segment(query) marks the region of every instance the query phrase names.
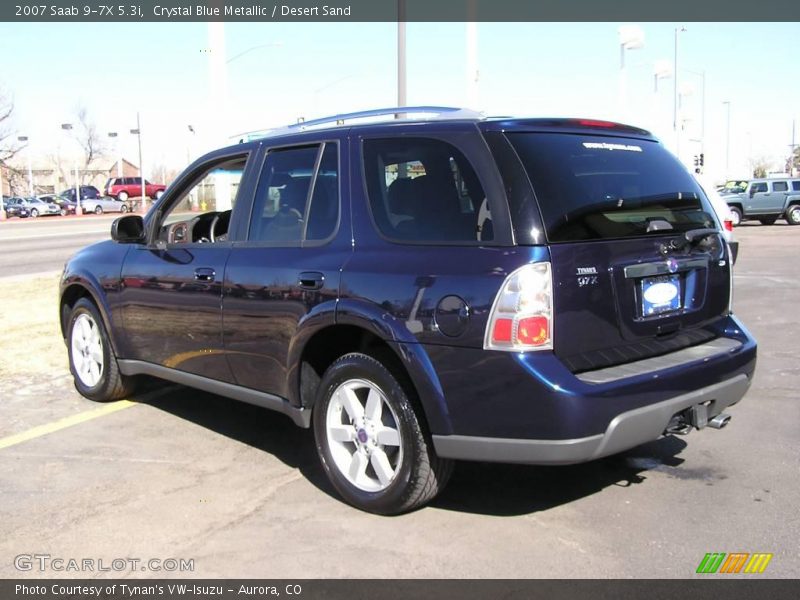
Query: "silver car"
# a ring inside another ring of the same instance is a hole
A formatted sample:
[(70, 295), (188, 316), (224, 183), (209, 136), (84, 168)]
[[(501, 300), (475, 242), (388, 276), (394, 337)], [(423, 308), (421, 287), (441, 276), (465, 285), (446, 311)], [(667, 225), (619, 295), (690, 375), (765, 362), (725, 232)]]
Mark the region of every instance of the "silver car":
[(19, 204), (27, 208), (31, 217), (55, 215), (61, 215), (61, 208), (55, 203), (46, 202), (36, 197), (29, 197), (27, 198), (22, 198)]
[(128, 203), (120, 201), (110, 197), (105, 197), (101, 198), (88, 198), (80, 200), (83, 213), (92, 212), (99, 215), (105, 212), (115, 212), (126, 213), (130, 211), (130, 207)]

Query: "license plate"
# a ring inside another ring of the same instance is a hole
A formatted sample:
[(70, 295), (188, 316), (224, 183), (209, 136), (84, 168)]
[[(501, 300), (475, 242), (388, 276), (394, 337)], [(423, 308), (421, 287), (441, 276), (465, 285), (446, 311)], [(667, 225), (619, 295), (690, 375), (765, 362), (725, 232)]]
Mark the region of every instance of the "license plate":
[(682, 306), (681, 280), (678, 274), (660, 276), (641, 279), (642, 315), (646, 317), (679, 310)]

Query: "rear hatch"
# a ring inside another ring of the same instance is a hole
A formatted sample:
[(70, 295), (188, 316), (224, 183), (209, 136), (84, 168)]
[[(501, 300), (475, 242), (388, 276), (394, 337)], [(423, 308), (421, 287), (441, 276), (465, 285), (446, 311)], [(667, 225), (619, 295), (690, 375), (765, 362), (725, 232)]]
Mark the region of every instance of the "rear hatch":
[[(707, 199), (689, 172), (659, 143), (650, 137), (580, 131), (559, 133), (551, 132), (506, 132), (530, 179), (551, 255), (554, 291), (553, 350), (574, 373), (656, 356), (715, 338), (711, 325), (729, 313), (730, 275), (727, 250)], [(526, 231), (525, 224), (514, 222), (515, 231)]]

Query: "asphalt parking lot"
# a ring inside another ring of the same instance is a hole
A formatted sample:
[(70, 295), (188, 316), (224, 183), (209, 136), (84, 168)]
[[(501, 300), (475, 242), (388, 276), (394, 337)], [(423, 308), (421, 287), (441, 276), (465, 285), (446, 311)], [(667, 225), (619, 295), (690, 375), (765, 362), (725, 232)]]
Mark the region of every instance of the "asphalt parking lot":
[[(539, 467), (459, 463), (447, 490), (427, 508), (396, 518), (377, 517), (354, 510), (337, 499), (318, 465), (311, 432), (297, 429), (286, 416), (176, 386), (154, 386), (121, 405), (96, 405), (76, 394), (67, 371), (66, 353), (52, 323), (36, 328), (34, 336), (52, 335), (51, 346), (64, 355), (60, 365), (37, 369), (26, 345), (35, 342), (24, 335), (3, 338), (5, 367), (0, 373), (0, 577), (283, 577), (423, 578), (636, 577), (692, 577), (706, 552), (768, 552), (774, 555), (764, 574), (745, 577), (796, 577), (800, 570), (800, 407), (795, 381), (800, 354), (798, 322), (800, 229), (780, 222), (776, 226), (744, 225), (735, 230), (741, 243), (733, 307), (760, 342), (756, 380), (744, 401), (731, 409), (732, 423), (726, 428), (664, 438), (614, 457), (572, 467)], [(17, 570), (14, 557), (34, 554), (110, 563), (115, 559), (194, 559), (192, 572), (98, 571)], [(55, 293), (28, 302), (54, 312)], [(19, 280), (0, 281), (4, 301)]]

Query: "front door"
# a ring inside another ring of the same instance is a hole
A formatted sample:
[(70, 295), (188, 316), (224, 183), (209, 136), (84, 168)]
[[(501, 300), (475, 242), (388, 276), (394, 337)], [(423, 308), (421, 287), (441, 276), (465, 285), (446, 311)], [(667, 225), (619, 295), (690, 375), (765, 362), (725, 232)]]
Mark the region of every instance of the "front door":
[(155, 216), (156, 222), (149, 227), (149, 243), (131, 249), (124, 262), (121, 275), (121, 300), (123, 325), (129, 345), (126, 358), (132, 358), (222, 381), (233, 381), (223, 350), (221, 326), (221, 302), (223, 278), (232, 243), (227, 232), (233, 211), (246, 209), (247, 201), (235, 202), (248, 160), (248, 154), (222, 156), (201, 166), (171, 193)]

